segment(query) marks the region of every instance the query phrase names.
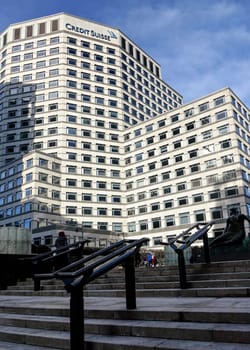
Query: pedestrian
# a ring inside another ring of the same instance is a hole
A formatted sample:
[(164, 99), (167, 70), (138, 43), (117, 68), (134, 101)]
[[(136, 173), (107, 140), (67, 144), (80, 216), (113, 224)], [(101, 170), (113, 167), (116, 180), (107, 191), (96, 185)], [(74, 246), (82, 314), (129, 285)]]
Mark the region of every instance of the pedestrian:
[(68, 260), (68, 252), (66, 251), (64, 252), (63, 248), (67, 246), (68, 244), (67, 238), (63, 230), (58, 233), (58, 236), (55, 242), (55, 246), (57, 250), (57, 253), (54, 258), (54, 269), (55, 271), (67, 265), (68, 265), (69, 261)]
[(157, 263), (157, 259), (155, 255), (152, 255), (152, 267), (156, 267)]
[(146, 257), (147, 263), (147, 267), (151, 267), (152, 265), (152, 254), (151, 253), (147, 253)]
[(56, 249), (64, 247), (68, 245), (67, 238), (65, 235), (64, 231), (60, 231), (58, 234), (58, 236), (55, 242), (55, 245)]

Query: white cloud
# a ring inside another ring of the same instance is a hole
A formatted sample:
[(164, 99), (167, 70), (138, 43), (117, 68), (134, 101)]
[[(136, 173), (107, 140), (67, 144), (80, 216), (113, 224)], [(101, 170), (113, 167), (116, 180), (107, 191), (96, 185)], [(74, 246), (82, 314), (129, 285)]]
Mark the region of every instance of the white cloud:
[(164, 78), (175, 88), (182, 93), (186, 101), (194, 99), (226, 86), (230, 86), (243, 99), (250, 105), (250, 91), (247, 87), (248, 83), (244, 77), (249, 77), (250, 65), (250, 29), (248, 17), (249, 3), (242, 1), (202, 1), (198, 2), (194, 0), (188, 1), (158, 1), (155, 7), (155, 2), (145, 1), (137, 8), (131, 8), (120, 21), (119, 26), (153, 57), (161, 64)]
[(1, 31), (11, 23), (20, 22), (27, 19), (63, 11), (104, 23), (120, 29), (161, 64), (164, 79), (183, 95), (186, 101), (194, 99), (229, 85), (250, 107), (250, 90), (248, 86), (250, 79), (250, 24), (249, 20), (250, 4), (248, 0), (167, 0), (115, 0), (103, 0), (99, 2), (76, 3), (65, 0), (45, 0), (41, 2), (35, 2), (31, 0), (8, 0), (2, 4), (0, 16)]

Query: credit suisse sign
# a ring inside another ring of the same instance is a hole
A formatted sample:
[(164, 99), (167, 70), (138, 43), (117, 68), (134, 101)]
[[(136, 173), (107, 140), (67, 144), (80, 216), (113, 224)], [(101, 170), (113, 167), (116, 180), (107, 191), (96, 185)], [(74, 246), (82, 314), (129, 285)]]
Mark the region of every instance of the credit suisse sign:
[(82, 27), (74, 25), (70, 23), (66, 23), (65, 26), (67, 30), (84, 35), (85, 36), (95, 37), (95, 38), (107, 41), (111, 41), (115, 39), (118, 39), (116, 34), (113, 31), (109, 30), (108, 30), (104, 33), (99, 32), (92, 29)]

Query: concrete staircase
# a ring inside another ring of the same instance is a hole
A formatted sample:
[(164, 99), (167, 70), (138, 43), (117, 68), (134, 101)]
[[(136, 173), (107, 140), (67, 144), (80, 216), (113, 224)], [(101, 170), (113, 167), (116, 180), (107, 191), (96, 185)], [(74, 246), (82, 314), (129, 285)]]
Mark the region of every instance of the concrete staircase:
[[(179, 289), (178, 271), (176, 267), (162, 267), (154, 269), (138, 268), (136, 272), (137, 290), (137, 310), (126, 310), (124, 287), (124, 269), (117, 269), (89, 284), (84, 293), (85, 315), (84, 327), (86, 344), (85, 349), (90, 350), (106, 350), (121, 349), (140, 350), (144, 349), (199, 350), (236, 350), (250, 349), (250, 261), (237, 261), (207, 264), (195, 264), (187, 266), (187, 277), (191, 288), (183, 290)], [(42, 290), (34, 293), (32, 280), (27, 280), (0, 292), (0, 350), (9, 349), (35, 350), (44, 349), (70, 349), (69, 338), (69, 297), (60, 281), (42, 281)]]

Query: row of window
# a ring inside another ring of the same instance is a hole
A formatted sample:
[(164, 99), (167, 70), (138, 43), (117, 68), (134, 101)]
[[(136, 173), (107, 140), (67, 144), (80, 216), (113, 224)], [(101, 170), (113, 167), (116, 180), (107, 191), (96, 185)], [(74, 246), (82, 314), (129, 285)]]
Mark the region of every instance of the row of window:
[[(83, 228), (92, 228), (104, 231), (112, 230), (111, 231), (119, 233), (123, 232), (123, 227), (122, 223), (116, 222), (112, 222), (111, 224), (109, 220), (109, 222), (99, 221), (94, 224), (93, 222), (89, 221), (82, 221), (82, 224), (81, 224)], [(19, 227), (23, 227), (27, 229), (31, 229), (32, 227), (32, 223), (35, 221), (31, 218), (25, 218), (24, 220), (14, 221), (14, 226)], [(51, 235), (49, 235), (44, 237), (45, 239), (45, 244), (51, 244)], [(36, 242), (37, 244), (41, 243), (41, 239), (39, 238), (34, 238), (34, 243)], [(13, 221), (8, 222), (4, 225), (6, 226), (13, 226), (13, 222)], [(100, 239), (100, 245), (101, 247), (104, 243), (102, 239)], [(105, 242), (105, 247), (106, 245), (106, 240), (104, 240)], [(43, 220), (39, 220), (39, 222), (41, 221)], [(1, 211), (0, 214), (1, 216)]]
[[(199, 172), (209, 169), (215, 168), (217, 166), (216, 159), (212, 159), (204, 163), (205, 167), (199, 163), (195, 163), (188, 166), (183, 166), (179, 168), (174, 169), (170, 172), (164, 173), (164, 180), (171, 177), (171, 178), (178, 177)], [(126, 178), (145, 173), (148, 174), (148, 172), (153, 170), (160, 169), (164, 167), (169, 166), (169, 158), (165, 158), (160, 160), (160, 162), (152, 162), (146, 165), (140, 165), (132, 169), (129, 169), (125, 171)], [(221, 157), (221, 166), (233, 162), (233, 156), (225, 156)], [(156, 175), (151, 175), (153, 176), (149, 176), (149, 183), (157, 183), (160, 176)], [(182, 155), (179, 155), (174, 158), (179, 162), (183, 163)]]
[[(124, 79), (127, 83), (129, 81), (130, 85), (134, 86), (134, 88), (130, 88), (131, 92), (138, 90), (139, 91), (143, 92), (143, 90), (146, 95), (149, 95), (149, 91), (145, 88), (144, 90), (141, 84), (137, 82), (137, 85), (133, 78), (128, 78), (127, 74), (123, 73), (122, 75), (123, 81)], [(82, 67), (80, 68), (90, 69), (91, 66), (89, 62), (81, 62), (81, 64), (77, 64), (77, 60), (75, 59), (68, 59), (68, 64), (75, 66), (77, 65)], [(143, 84), (147, 87), (149, 87), (149, 84), (147, 80), (143, 79), (142, 78), (141, 76), (137, 74), (137, 79), (139, 82), (143, 82)], [(104, 66), (100, 65), (94, 65), (94, 69), (97, 71), (102, 72), (104, 71)], [(113, 68), (106, 67), (108, 74), (116, 74), (116, 70)], [(95, 55), (94, 58), (96, 61), (98, 57), (99, 62), (103, 62), (103, 57), (99, 55)], [(90, 58), (90, 53), (88, 52), (84, 53), (83, 51), (82, 56), (83, 54), (85, 58)], [(68, 72), (70, 76), (77, 76), (77, 71)], [(127, 84), (123, 83), (123, 89), (128, 91), (128, 89), (129, 89)], [(150, 86), (152, 91), (155, 91), (155, 87), (151, 84)], [(130, 74), (134, 77), (135, 77), (135, 73), (131, 70)], [(157, 93), (161, 96), (161, 93), (159, 89), (157, 89)], [(165, 94), (162, 95), (165, 99), (167, 102), (167, 98)], [(174, 107), (178, 107), (176, 103), (173, 103)], [(156, 101), (156, 98), (154, 94), (152, 94), (153, 97)], [(89, 77), (89, 75), (86, 71), (85, 75)], [(115, 60), (112, 60), (112, 63), (115, 64)], [(162, 100), (159, 100), (161, 105), (162, 104)], [(172, 103), (172, 100), (171, 99), (168, 101)]]
[[(147, 179), (146, 178), (138, 179), (135, 183), (134, 181), (126, 183), (126, 189), (130, 190), (134, 188), (140, 188), (150, 183), (150, 185), (168, 181), (173, 179), (174, 173), (171, 171), (166, 171), (158, 175), (149, 175)], [(237, 174), (236, 170), (229, 170), (222, 173), (222, 175), (210, 175), (205, 178), (208, 185), (225, 181), (229, 181), (237, 178)], [(23, 177), (18, 177), (15, 181), (11, 180), (7, 183), (0, 184), (0, 192), (2, 192), (23, 184)], [(104, 168), (99, 168), (95, 170), (97, 176), (101, 176), (120, 177), (120, 170), (113, 170), (115, 169), (108, 170)], [(40, 172), (39, 179), (41, 181), (47, 182), (49, 178), (53, 185), (60, 185), (59, 176), (54, 176), (50, 179), (48, 174)], [(94, 175), (92, 167), (81, 167), (81, 174), (90, 176)], [(95, 156), (96, 163), (101, 164), (107, 164), (107, 157), (101, 155)], [(197, 178), (192, 180), (191, 179), (192, 188), (202, 186), (201, 179)], [(109, 157), (109, 163), (113, 165), (119, 165), (121, 159), (117, 157)], [(82, 161), (87, 162), (92, 162), (93, 156), (84, 153), (81, 157)], [(67, 173), (76, 174), (78, 170), (76, 166), (66, 166)], [(183, 176), (186, 168), (182, 167), (175, 170), (175, 177)], [(190, 167), (191, 174), (200, 171), (200, 164), (198, 163), (191, 166)], [(182, 191), (188, 189), (185, 181), (177, 185), (177, 191)], [(84, 187), (92, 188), (92, 180), (83, 180), (81, 186)], [(26, 183), (34, 180), (32, 171), (25, 175), (25, 181)], [(250, 175), (243, 169), (240, 174), (245, 181), (249, 181)], [(215, 167), (216, 159), (206, 162), (207, 169)], [(67, 153), (68, 158), (76, 160), (77, 156), (75, 153)], [(1, 174), (1, 179), (7, 178), (7, 172), (5, 169)], [(135, 169), (138, 174), (143, 173), (143, 166)], [(126, 170), (126, 178), (132, 176), (132, 170)], [(155, 169), (155, 163), (149, 164), (150, 170)], [(225, 165), (228, 163), (226, 155), (222, 159)], [(102, 186), (98, 188), (106, 188), (106, 182), (101, 182)], [(14, 174), (15, 172), (13, 166), (8, 174)], [(54, 170), (59, 171), (60, 166), (54, 167)], [(231, 155), (230, 162), (233, 161), (233, 156)], [(71, 186), (73, 186), (73, 179), (71, 182)], [(43, 166), (47, 168), (48, 164)], [(169, 186), (168, 191), (170, 192)], [(115, 184), (116, 188), (117, 184)]]
[[(134, 207), (127, 209), (127, 215), (132, 216), (146, 213), (152, 211), (156, 211), (173, 208), (176, 208), (184, 205), (200, 203), (205, 201), (205, 197), (203, 192), (201, 193), (194, 194), (190, 197), (186, 196), (180, 197), (176, 199), (167, 199), (162, 202), (155, 202), (150, 204), (144, 205), (139, 205), (138, 207)], [(212, 200), (219, 199), (222, 197), (233, 197), (238, 195), (239, 193), (237, 186), (232, 186), (234, 187), (229, 187), (224, 189), (223, 193), (219, 189), (208, 192), (208, 200)], [(245, 194), (249, 194), (249, 188), (245, 185)], [(142, 193), (140, 193), (140, 198), (142, 197)], [(146, 198), (146, 192), (145, 195)], [(139, 200), (139, 195), (138, 198)]]
[[(30, 212), (31, 210), (35, 210), (44, 212), (48, 212), (50, 211), (46, 203), (41, 203), (35, 208), (30, 202), (23, 205), (19, 205), (14, 207), (10, 207), (5, 210), (0, 210), (0, 217), (1, 219)], [(112, 216), (116, 217), (118, 216), (122, 216), (122, 209), (120, 208), (111, 208), (109, 211), (106, 207), (102, 207), (100, 208), (96, 208), (95, 211), (95, 215), (102, 216)], [(81, 210), (81, 215), (93, 215), (93, 208), (82, 207)], [(70, 206), (66, 206), (66, 214), (77, 214), (77, 207)], [(51, 212), (56, 213), (60, 213), (60, 207), (56, 206), (57, 207), (53, 206), (51, 208)]]
[[(32, 52), (24, 53), (21, 57), (20, 53), (19, 55), (12, 55), (11, 58), (11, 62), (12, 64), (30, 60), (34, 60), (37, 58), (45, 57), (48, 58), (48, 56), (53, 55), (58, 55), (59, 53), (59, 47), (51, 47), (47, 52), (45, 49), (37, 51), (36, 53)], [(44, 60), (42, 61), (38, 61), (34, 64), (36, 64), (36, 68), (40, 68), (40, 66), (44, 66), (46, 65), (46, 61)], [(2, 68), (6, 65), (5, 61), (3, 61), (1, 67)], [(51, 60), (47, 61), (50, 62), (50, 61)]]
[[(214, 207), (216, 208), (211, 208), (209, 212), (207, 212), (204, 210), (197, 210), (192, 213), (188, 212), (184, 212), (177, 215), (169, 215), (162, 217), (157, 217), (150, 219), (152, 220), (145, 219), (138, 222), (128, 222), (128, 232), (132, 233), (133, 232), (138, 232), (151, 229), (157, 229), (163, 227), (170, 227), (178, 225), (186, 225), (191, 223), (204, 222), (219, 219), (223, 219), (223, 212), (222, 207)], [(239, 210), (241, 209), (238, 203), (228, 205), (228, 213), (231, 208), (235, 208)]]
[[(14, 180), (9, 180), (8, 182), (0, 184), (0, 193), (13, 189), (20, 186), (25, 183), (29, 183), (35, 179), (32, 172), (25, 174), (25, 180), (22, 176), (18, 177)], [(61, 186), (61, 181), (59, 176), (54, 175), (50, 177), (45, 173), (39, 173), (38, 178), (40, 182), (47, 182), (49, 181), (52, 185), (57, 186)], [(120, 183), (116, 182), (111, 182), (108, 186), (108, 183), (104, 181), (95, 181), (95, 188), (100, 189), (108, 189), (109, 185), (111, 190), (121, 190)], [(120, 177), (120, 170), (112, 170), (108, 171), (105, 169), (97, 169), (96, 172), (99, 176), (104, 176), (116, 178)], [(93, 188), (94, 181), (90, 180), (81, 180), (81, 188)], [(66, 186), (71, 187), (77, 187), (77, 179), (66, 179)], [(71, 174), (76, 174), (76, 166), (68, 166), (67, 171)], [(91, 175), (91, 168), (82, 168), (82, 174), (87, 175)], [(30, 187), (27, 191), (26, 196), (32, 195)], [(20, 199), (20, 194), (18, 194), (18, 198), (14, 199), (16, 200)], [(46, 193), (48, 193), (48, 189), (46, 187)], [(88, 199), (83, 200), (92, 200), (92, 198)]]
[[(128, 222), (128, 232), (136, 232), (137, 225), (140, 232), (141, 231), (150, 229), (157, 229), (163, 227), (168, 227), (178, 225), (188, 225), (191, 221), (191, 215), (192, 217), (192, 222), (204, 222), (208, 220), (214, 220), (223, 219), (223, 211), (222, 207), (215, 207), (210, 209), (210, 210), (207, 214), (205, 210), (195, 210), (192, 214), (189, 212), (185, 212), (178, 214), (179, 223), (176, 222), (176, 215), (167, 215), (163, 217), (155, 217), (150, 220), (146, 219), (141, 220), (140, 219), (138, 223), (134, 222)], [(33, 207), (31, 201), (22, 206), (18, 206), (14, 208), (8, 208), (6, 211), (0, 210), (0, 217), (12, 217), (10, 216), (21, 214), (22, 212), (27, 213), (31, 211)], [(71, 206), (66, 206), (65, 210), (67, 214), (73, 215), (77, 214), (77, 207)], [(100, 216), (107, 216), (108, 213), (106, 208), (97, 208), (96, 213)], [(82, 207), (82, 215), (91, 215), (91, 208)], [(121, 216), (121, 209), (116, 209), (116, 208), (111, 211), (113, 217)], [(228, 209), (234, 207), (240, 210), (239, 204), (235, 203), (228, 206)], [(41, 204), (40, 208), (35, 208), (42, 211), (47, 211), (46, 205)]]
[[(179, 135), (188, 131), (192, 131), (198, 127), (202, 127), (212, 123), (215, 121), (219, 121), (228, 117), (227, 111), (226, 110), (215, 113), (214, 117), (210, 116), (202, 117), (199, 121), (199, 126), (197, 121), (188, 122), (179, 126), (177, 126), (171, 129), (171, 133), (170, 137), (173, 137)], [(160, 120), (156, 123), (152, 123), (145, 126), (145, 128), (141, 128), (135, 129), (133, 133), (127, 133), (125, 136), (125, 140), (129, 140), (129, 139), (143, 135), (168, 125), (168, 121), (166, 118)], [(219, 127), (218, 128), (220, 134), (228, 132), (229, 127), (228, 123)], [(167, 139), (167, 132), (160, 134), (160, 139)], [(210, 133), (212, 133), (212, 130), (208, 130), (203, 132), (208, 134), (207, 138), (210, 138)], [(170, 119), (171, 123), (173, 123), (173, 119), (171, 116)], [(206, 134), (204, 136), (206, 139)]]
[[(35, 35), (43, 35), (47, 33), (52, 33), (58, 31), (59, 27), (59, 21), (58, 19), (54, 19), (49, 22), (41, 22), (35, 25), (33, 24), (27, 25), (24, 27), (18, 27), (13, 29), (13, 38), (10, 38), (10, 33), (6, 32), (3, 36), (2, 41), (2, 46), (6, 46), (8, 42), (13, 40), (15, 41), (19, 40), (24, 37), (27, 39), (31, 38)], [(34, 47), (32, 42), (24, 45), (25, 49), (32, 48)], [(39, 39), (37, 43), (39, 46), (39, 42), (44, 42), (44, 39), (40, 40)], [(53, 41), (54, 37), (49, 40)], [(20, 45), (14, 45), (17, 46), (22, 46)], [(27, 45), (29, 44), (30, 46)]]
[(75, 45), (80, 46), (86, 48), (91, 48), (99, 52), (105, 52), (108, 54), (116, 55), (116, 51), (115, 48), (109, 47), (104, 46), (100, 44), (92, 43), (91, 42), (86, 40), (82, 40), (79, 42), (76, 38), (72, 37), (67, 37), (67, 43), (71, 45)]
[[(27, 187), (22, 195), (21, 191), (16, 192), (16, 194), (10, 194), (6, 196), (2, 196), (0, 199), (0, 205), (2, 205), (18, 200), (24, 197), (28, 197), (33, 194), (32, 187)], [(171, 208), (177, 205), (185, 205), (189, 204), (189, 200), (188, 196), (184, 196), (177, 199), (176, 205), (173, 199), (164, 200), (164, 208)], [(16, 181), (12, 180), (7, 183), (0, 186), (0, 192), (4, 192), (22, 184), (22, 177), (18, 177)], [(229, 197), (238, 195), (238, 190), (236, 186), (225, 188), (225, 197)], [(218, 190), (209, 191), (209, 199), (212, 200), (221, 198), (221, 192)], [(48, 197), (49, 193), (49, 189), (45, 187), (39, 186), (38, 191), (38, 195), (45, 197)], [(196, 203), (204, 201), (204, 194), (198, 193), (192, 196), (193, 203)], [(92, 180), (81, 180), (81, 187), (86, 188), (92, 188)], [(107, 183), (104, 181), (96, 181), (96, 189), (107, 189)], [(61, 195), (60, 191), (55, 189), (51, 191), (51, 198), (56, 199), (61, 199)], [(77, 192), (67, 192), (66, 194), (67, 200), (77, 200)], [(93, 201), (92, 194), (83, 193), (81, 196), (81, 201)], [(137, 199), (138, 201), (146, 199), (148, 193), (144, 191), (137, 194)], [(107, 194), (101, 194), (96, 197), (97, 202), (103, 202), (107, 201)], [(173, 192), (173, 186), (166, 186), (162, 188), (164, 193), (168, 195)], [(77, 183), (76, 179), (69, 179), (66, 182), (67, 186), (75, 187)], [(160, 195), (159, 189), (154, 189), (149, 192), (149, 194), (152, 198)], [(110, 201), (114, 203), (119, 203), (121, 200), (121, 196), (115, 194)], [(60, 184), (60, 177), (52, 176), (52, 184), (59, 186)], [(177, 184), (177, 191), (182, 191), (186, 190), (186, 183)], [(120, 183), (111, 183), (111, 190), (120, 190)], [(136, 200), (135, 195), (127, 195), (127, 202), (132, 202)], [(47, 174), (40, 174), (39, 179), (42, 182), (47, 181)], [(160, 210), (160, 203), (154, 203), (152, 206), (152, 210)], [(26, 182), (30, 182), (32, 179), (32, 173), (26, 174)], [(244, 185), (244, 194), (249, 197), (249, 187)], [(146, 212), (147, 210), (145, 205), (139, 208), (139, 213)], [(128, 215), (134, 215), (136, 210), (130, 208), (128, 211)], [(211, 184), (212, 176), (208, 176), (207, 179), (207, 185)], [(198, 180), (196, 178), (193, 188), (197, 187)]]
[[(229, 182), (237, 179), (237, 172), (234, 170), (225, 171), (222, 175), (215, 174), (206, 176), (205, 180), (201, 178), (196, 178), (192, 179), (188, 182), (184, 181), (173, 184), (163, 186), (162, 191), (158, 188), (154, 188), (150, 190), (148, 194), (150, 198), (157, 197), (161, 195), (168, 195), (171, 193), (176, 193), (186, 191), (190, 189), (194, 189), (199, 187), (213, 185)], [(128, 203), (146, 199), (148, 197), (146, 191), (142, 191), (135, 194), (131, 194), (127, 195), (127, 201)], [(136, 183), (130, 182), (126, 184), (126, 189), (131, 190), (134, 188), (139, 188), (146, 185), (145, 183), (145, 179), (139, 179)], [(162, 181), (166, 181), (170, 179), (170, 172), (165, 172), (167, 173), (162, 173)], [(243, 173), (241, 174), (242, 177), (245, 181)], [(219, 197), (214, 197), (213, 199), (221, 198)], [(229, 195), (234, 195), (233, 193)]]
[(141, 54), (143, 53), (131, 43), (123, 37), (121, 37), (121, 47), (130, 54), (130, 56), (134, 58), (148, 69), (157, 76), (159, 77), (160, 76), (160, 72), (159, 67), (154, 64), (145, 54)]
[[(219, 136), (229, 132), (229, 125), (225, 124), (217, 128)], [(206, 140), (214, 136), (211, 130), (208, 130), (201, 133), (201, 140)], [(220, 142), (220, 149), (231, 147), (231, 143), (230, 139), (228, 139)], [(187, 143), (190, 144), (196, 143), (198, 139), (197, 135), (187, 137)], [(7, 126), (7, 130), (14, 129), (18, 127), (18, 122), (8, 122)], [(173, 150), (183, 147), (183, 143), (180, 140), (173, 142)], [(106, 122), (102, 120), (96, 120), (95, 126), (100, 127), (105, 127)], [(109, 125), (106, 125), (109, 129), (118, 129), (118, 124), (114, 122), (109, 122)], [(81, 130), (81, 136), (90, 137), (91, 135), (91, 130)], [(160, 153), (168, 152), (169, 145), (164, 145), (160, 147)], [(68, 115), (67, 117), (67, 121), (72, 122), (76, 122), (77, 119), (76, 116)], [(44, 124), (44, 118), (35, 118), (35, 125)], [(86, 125), (90, 125), (91, 120), (87, 118), (81, 118), (82, 124)], [(146, 138), (146, 142), (149, 146), (149, 144), (155, 143), (154, 136)], [(137, 149), (143, 147), (143, 141), (135, 141), (135, 148)], [(159, 141), (167, 138), (167, 132), (158, 134)], [(205, 147), (210, 152), (215, 152), (215, 146), (211, 144)], [(96, 138), (105, 139), (105, 133), (99, 132), (96, 134)], [(58, 119), (56, 115), (48, 117), (48, 122), (54, 122)], [(76, 111), (76, 105), (72, 104), (68, 104), (68, 109), (72, 111)], [(17, 116), (17, 110), (10, 110), (8, 116)], [(104, 115), (104, 110), (100, 109), (96, 109), (96, 113), (99, 115)], [(245, 149), (246, 145), (240, 146), (243, 141), (239, 141), (239, 147), (243, 149), (248, 153), (248, 147), (246, 151)], [(114, 111), (108, 111), (111, 117), (118, 116)], [(130, 144), (125, 147), (125, 152), (130, 152), (131, 150)], [(57, 103), (49, 106), (50, 109), (54, 109), (57, 107)], [(26, 121), (20, 121), (21, 127), (25, 127)], [(24, 116), (29, 112), (25, 109), (22, 109)], [(148, 132), (152, 130), (153, 127), (151, 123), (150, 127), (147, 128)], [(72, 131), (77, 129), (74, 128), (67, 128)], [(180, 131), (178, 129), (178, 134), (176, 130), (177, 136)], [(86, 110), (86, 107), (81, 107), (85, 110)], [(136, 162), (138, 156), (136, 154)], [(30, 122), (26, 125), (29, 126)], [(130, 162), (128, 159), (127, 164)], [(53, 99), (54, 97), (54, 91), (53, 93)], [(151, 157), (151, 154), (147, 155)], [(155, 153), (154, 150), (151, 152)], [(39, 107), (43, 110), (41, 106)], [(67, 133), (70, 134), (70, 131)]]

